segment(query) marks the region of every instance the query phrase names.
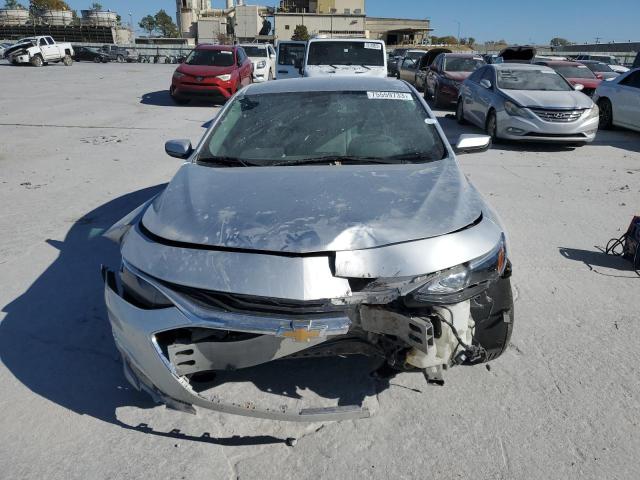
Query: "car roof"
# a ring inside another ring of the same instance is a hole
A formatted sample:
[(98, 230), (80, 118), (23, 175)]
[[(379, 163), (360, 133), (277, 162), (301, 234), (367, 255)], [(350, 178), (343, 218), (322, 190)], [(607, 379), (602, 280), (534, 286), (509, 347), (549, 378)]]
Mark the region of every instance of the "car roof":
[(350, 91), (378, 91), (408, 93), (412, 92), (411, 88), (405, 82), (390, 78), (345, 76), (345, 77), (328, 78), (324, 77), (287, 79), (261, 83), (256, 83), (252, 84), (246, 88), (245, 92), (255, 94), (287, 93), (302, 92), (311, 92), (322, 91), (327, 92)]
[(481, 58), (482, 56), (481, 54), (463, 53), (451, 53), (443, 52), (441, 54), (447, 57), (451, 57), (472, 58)]
[(542, 61), (541, 63), (545, 65), (552, 66), (578, 66), (582, 65), (582, 63), (577, 61), (565, 61), (556, 60), (552, 61)]
[(267, 45), (265, 44), (249, 43), (245, 43), (243, 44), (239, 44), (236, 46), (243, 47), (254, 47), (266, 49), (267, 47)]
[(204, 50), (225, 51), (232, 51), (236, 48), (234, 46), (226, 45), (201, 44), (200, 44), (196, 46), (196, 50)]
[(308, 41), (311, 42), (350, 42), (373, 43), (382, 43), (383, 45), (384, 41), (375, 39), (357, 38), (313, 38)]
[(503, 63), (499, 64), (489, 64), (488, 66), (493, 68), (497, 70), (542, 70), (551, 72), (556, 73), (553, 69), (545, 65), (535, 64), (509, 63)]

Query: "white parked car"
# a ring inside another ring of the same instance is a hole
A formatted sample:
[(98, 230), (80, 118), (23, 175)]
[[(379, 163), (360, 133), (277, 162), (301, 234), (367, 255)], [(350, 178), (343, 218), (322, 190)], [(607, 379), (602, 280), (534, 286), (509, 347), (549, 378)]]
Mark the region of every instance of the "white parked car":
[(54, 39), (50, 36), (37, 36), (35, 37), (30, 37), (19, 40), (16, 44), (5, 50), (5, 56), (11, 63), (15, 65), (28, 63), (34, 66), (39, 67), (51, 62), (54, 63), (62, 62), (67, 66), (72, 65), (74, 52), (70, 43), (56, 43)]
[(253, 64), (254, 68), (253, 73), (253, 82), (258, 83), (275, 79), (276, 77), (276, 53), (272, 45), (268, 44), (257, 44), (243, 44), (239, 45), (244, 49), (247, 55)]
[(640, 131), (640, 67), (609, 81), (602, 82), (594, 94), (593, 99), (597, 104), (600, 110), (600, 127), (604, 129), (610, 128), (614, 125)]
[(574, 59), (579, 61), (584, 60), (594, 60), (602, 62), (608, 65), (614, 72), (619, 73), (625, 73), (629, 71), (629, 69), (620, 64), (619, 60), (615, 56), (611, 55), (597, 55), (586, 54), (582, 55), (579, 55)]
[(303, 77), (334, 76), (350, 76), (357, 75), (383, 78), (387, 78), (387, 59), (385, 43), (379, 40), (357, 39), (315, 38), (308, 42), (303, 70)]

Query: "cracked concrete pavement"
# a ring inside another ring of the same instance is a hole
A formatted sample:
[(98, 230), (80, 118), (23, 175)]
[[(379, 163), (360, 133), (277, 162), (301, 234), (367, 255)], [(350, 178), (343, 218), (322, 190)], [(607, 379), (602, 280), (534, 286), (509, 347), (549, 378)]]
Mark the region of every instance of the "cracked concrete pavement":
[[(640, 205), (640, 134), (621, 130), (599, 133), (595, 143), (581, 148), (504, 144), (481, 154), (459, 157), (463, 170), (498, 211), (510, 233), (516, 300), (516, 322), (511, 348), (490, 367), (458, 368), (448, 371), (444, 388), (427, 387), (421, 374), (402, 374), (383, 385), (369, 378), (370, 362), (357, 359), (291, 363), (242, 375), (227, 391), (285, 396), (294, 402), (325, 398), (343, 404), (366, 399), (377, 411), (372, 419), (351, 422), (301, 425), (225, 416), (201, 410), (196, 417), (158, 407), (126, 384), (106, 319), (98, 265), (118, 261), (116, 248), (98, 236), (105, 228), (162, 188), (180, 164), (163, 153), (163, 141), (177, 137), (198, 140), (217, 109), (208, 104), (174, 107), (166, 92), (174, 66), (167, 65), (77, 64), (70, 68), (54, 65), (44, 68), (14, 67), (0, 61), (0, 228), (3, 234), (0, 244), (0, 429), (2, 478), (117, 479), (338, 478), (637, 479), (637, 455), (640, 450), (640, 379), (636, 351), (640, 325), (638, 294), (640, 282), (622, 259), (604, 256), (596, 247), (621, 234)], [(442, 112), (438, 113), (449, 138), (477, 129), (459, 126)], [(287, 447), (286, 438), (298, 438), (296, 447)]]

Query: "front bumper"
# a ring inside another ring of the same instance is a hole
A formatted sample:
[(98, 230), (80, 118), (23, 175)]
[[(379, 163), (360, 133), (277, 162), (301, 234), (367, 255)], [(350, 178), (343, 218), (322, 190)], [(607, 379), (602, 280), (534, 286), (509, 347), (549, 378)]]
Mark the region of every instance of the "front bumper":
[(258, 69), (254, 64), (253, 78), (253, 82), (256, 83), (262, 83), (268, 81), (269, 70), (268, 66), (261, 69)]
[[(304, 422), (331, 421), (365, 418), (370, 416), (369, 410), (358, 406), (344, 406), (314, 409), (303, 409), (291, 412), (285, 409), (258, 408), (253, 402), (224, 402), (219, 398), (206, 398), (194, 390), (186, 379), (179, 374), (180, 365), (173, 364), (157, 339), (163, 332), (185, 328), (223, 328), (228, 325), (229, 317), (203, 319), (186, 314), (176, 307), (153, 310), (143, 310), (126, 301), (117, 291), (115, 273), (104, 270), (105, 286), (105, 300), (116, 346), (122, 355), (125, 377), (137, 389), (148, 393), (158, 402), (179, 410), (195, 413), (194, 406), (231, 414), (276, 420)], [(350, 322), (344, 317), (332, 318), (320, 323), (324, 328), (323, 333), (317, 338), (304, 343), (285, 337), (287, 331), (295, 331), (296, 326), (285, 320), (268, 322), (270, 326), (266, 329), (255, 322), (250, 327), (243, 315), (235, 315), (234, 330), (244, 327), (244, 331), (269, 331), (269, 333), (231, 344), (219, 344), (218, 356), (221, 363), (233, 368), (245, 368), (296, 353), (324, 342), (328, 332), (337, 333), (349, 328)]]
[(199, 82), (195, 79), (190, 80), (178, 82), (174, 81), (172, 84), (173, 91), (175, 96), (187, 98), (196, 97), (206, 97), (228, 99), (235, 93), (232, 81), (226, 82), (215, 80), (208, 83), (203, 82)]
[(563, 143), (572, 142), (580, 142), (589, 143), (594, 140), (597, 132), (599, 121), (598, 117), (587, 119), (580, 119), (574, 122), (563, 123), (557, 122), (550, 122), (537, 118), (527, 118), (509, 115), (506, 111), (503, 110), (497, 113), (498, 135), (502, 139), (526, 141), (553, 142), (559, 142)]
[(439, 98), (441, 102), (446, 103), (453, 104), (457, 103), (459, 95), (459, 91), (461, 84), (457, 83), (448, 83), (439, 85)]

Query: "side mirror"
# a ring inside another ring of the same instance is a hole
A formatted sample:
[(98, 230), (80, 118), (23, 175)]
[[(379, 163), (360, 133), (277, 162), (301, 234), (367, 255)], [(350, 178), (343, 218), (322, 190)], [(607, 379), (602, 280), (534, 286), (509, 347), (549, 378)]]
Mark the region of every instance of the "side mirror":
[(276, 54), (273, 53), (268, 56), (272, 59), (275, 59), (276, 58)]
[(170, 156), (176, 158), (185, 159), (189, 157), (193, 152), (193, 148), (190, 140), (186, 139), (180, 139), (176, 140), (170, 140), (165, 143), (165, 152)]
[(584, 85), (582, 84), (575, 84), (574, 86), (574, 90), (578, 91), (582, 91), (584, 89)]
[(486, 135), (470, 134), (461, 134), (455, 148), (456, 153), (462, 154), (469, 153), (479, 153), (488, 150), (491, 145), (491, 137)]
[(482, 79), (480, 82), (480, 84), (483, 88), (487, 89), (491, 89), (492, 87), (492, 82), (486, 79)]

